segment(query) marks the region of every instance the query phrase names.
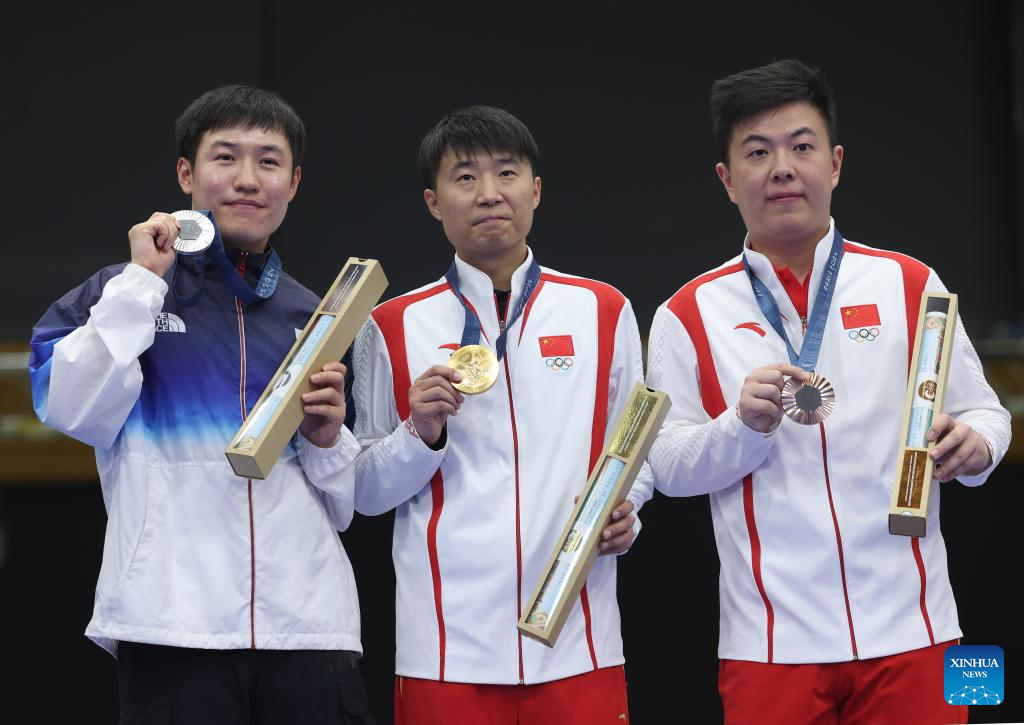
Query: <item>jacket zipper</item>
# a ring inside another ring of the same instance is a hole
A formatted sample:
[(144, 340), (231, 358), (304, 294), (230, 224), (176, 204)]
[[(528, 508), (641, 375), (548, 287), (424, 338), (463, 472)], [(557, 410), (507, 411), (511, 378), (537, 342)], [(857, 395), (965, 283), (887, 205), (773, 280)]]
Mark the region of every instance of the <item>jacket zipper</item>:
[[(517, 622), (522, 616), (522, 564), (521, 541), (520, 505), (518, 440), (510, 375), (508, 366), (507, 347), (506, 354), (502, 361), (505, 374), (509, 403), (513, 442), (514, 460), (515, 490), (516, 557), (517, 569)], [(517, 642), (519, 673), (519, 684), (525, 684), (523, 658), (523, 648), (522, 633), (517, 631)], [(498, 318), (499, 333), (504, 332), (509, 304), (511, 300), (510, 293), (504, 313), (498, 307), (497, 295), (494, 295), (495, 307)]]
[[(823, 462), (823, 468), (827, 495), (837, 543), (837, 551), (839, 562), (841, 581), (848, 624), (853, 660), (859, 660), (859, 654), (856, 640), (848, 589), (848, 585), (845, 573), (845, 560), (843, 544), (832, 492), (829, 473), (826, 438), (824, 424), (819, 424)], [(797, 310), (800, 319), (802, 334), (806, 336), (808, 320), (808, 314), (802, 314)], [(804, 303), (809, 305), (809, 299)]]
[[(255, 545), (253, 495), (253, 486), (252, 479), (248, 479), (247, 485), (250, 540), (250, 649), (256, 649), (255, 626)], [(239, 331), (240, 357), (240, 401), (241, 415), (243, 422), (247, 417), (246, 394), (246, 375), (245, 330), (242, 302), (236, 297), (235, 302)], [(239, 275), (244, 281), (247, 265), (247, 253), (242, 251), (236, 268)]]

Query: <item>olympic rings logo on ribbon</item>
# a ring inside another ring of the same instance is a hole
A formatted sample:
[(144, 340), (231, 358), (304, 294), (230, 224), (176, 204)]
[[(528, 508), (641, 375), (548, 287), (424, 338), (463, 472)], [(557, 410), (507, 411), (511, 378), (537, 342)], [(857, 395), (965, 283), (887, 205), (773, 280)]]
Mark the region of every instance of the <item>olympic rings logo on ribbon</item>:
[(552, 358), (545, 358), (545, 362), (546, 366), (555, 371), (561, 370), (564, 371), (568, 370), (574, 364), (573, 357), (554, 357)]
[(861, 328), (858, 330), (850, 330), (848, 334), (850, 339), (858, 343), (865, 342), (869, 342), (874, 340), (879, 336), (880, 332), (878, 328), (873, 327), (871, 328)]

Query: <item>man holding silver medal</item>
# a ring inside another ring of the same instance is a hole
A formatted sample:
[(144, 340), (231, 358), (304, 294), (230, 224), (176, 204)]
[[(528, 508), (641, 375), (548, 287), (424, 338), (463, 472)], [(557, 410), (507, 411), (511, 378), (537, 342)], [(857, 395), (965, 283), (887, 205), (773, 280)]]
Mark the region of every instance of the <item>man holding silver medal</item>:
[[(790, 723), (829, 722), (966, 722), (966, 709), (947, 705), (934, 683), (942, 682), (944, 648), (961, 636), (945, 563), (937, 486), (930, 501), (928, 536), (913, 539), (890, 535), (887, 524), (908, 374), (922, 292), (945, 289), (933, 270), (912, 258), (844, 240), (830, 214), (831, 195), (839, 180), (844, 150), (836, 141), (834, 100), (821, 72), (791, 59), (740, 73), (714, 83), (710, 100), (722, 160), (716, 170), (729, 198), (738, 206), (748, 232), (740, 255), (685, 285), (657, 311), (650, 336), (648, 384), (669, 394), (674, 404), (649, 457), (658, 489), (671, 496), (709, 494), (720, 560), (720, 689), (726, 722)], [(955, 337), (944, 409), (928, 433), (938, 480), (981, 485), (1004, 454), (1010, 441), (1009, 416), (984, 378), (978, 357), (961, 327)]]
[[(524, 606), (634, 384), (642, 379), (640, 340), (630, 303), (612, 286), (542, 268), (526, 242), (541, 195), (537, 147), (526, 125), (502, 109), (477, 105), (450, 113), (424, 138), (419, 155), (427, 209), (440, 223), (457, 254), (445, 277), (377, 307), (354, 344), (356, 432), (364, 448), (356, 463), (356, 509), (369, 516), (396, 509), (393, 552), (397, 583), (396, 723), (572, 723), (627, 722), (628, 715), (615, 581), (615, 557), (600, 557), (553, 649), (525, 637), (516, 628)], [(602, 533), (601, 554), (627, 551), (639, 525), (633, 512), (652, 495), (650, 473), (641, 475)]]
[(193, 210), (156, 214), (129, 229), (131, 262), (105, 268), (55, 303), (34, 328), (30, 369), (36, 412), (49, 425), (94, 446), (109, 520), (93, 615), (85, 634), (117, 657), (122, 723), (242, 723), (370, 722), (356, 659), (361, 650), (358, 601), (351, 566), (337, 535), (353, 517), (355, 439), (345, 427), (344, 365), (330, 362), (310, 379), (315, 389), (303, 398), (305, 419), (266, 480), (236, 478), (224, 457), (224, 450), (318, 305), (320, 299), (285, 273), (269, 238), (281, 224), (300, 181), (306, 130), (294, 110), (275, 94), (242, 85), (213, 89), (191, 103), (177, 121), (179, 183)]

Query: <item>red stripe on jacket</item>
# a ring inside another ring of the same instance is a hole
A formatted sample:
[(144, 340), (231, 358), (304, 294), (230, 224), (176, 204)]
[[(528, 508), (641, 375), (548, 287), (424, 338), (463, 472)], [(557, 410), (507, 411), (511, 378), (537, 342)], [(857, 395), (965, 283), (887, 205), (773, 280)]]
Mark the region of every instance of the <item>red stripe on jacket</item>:
[[(922, 298), (930, 273), (930, 268), (923, 263), (909, 256), (894, 252), (863, 247), (846, 241), (844, 247), (844, 252), (889, 259), (899, 264), (903, 277), (908, 349), (908, 377), (909, 379), (917, 322)], [(927, 575), (920, 548), (920, 540), (915, 537), (910, 537), (911, 548), (920, 578), (920, 608), (930, 642), (934, 647), (935, 641), (926, 602)]]
[[(588, 470), (588, 475), (592, 472), (604, 448), (607, 427), (610, 377), (615, 343), (615, 333), (621, 313), (626, 301), (624, 296), (613, 287), (604, 283), (588, 279), (558, 276), (548, 273), (542, 273), (541, 281), (585, 288), (592, 292), (597, 299), (598, 323), (598, 362), (596, 378), (595, 406), (593, 415), (591, 447)], [(594, 670), (599, 669), (593, 639), (592, 619), (586, 583), (581, 590), (581, 605), (584, 616), (587, 642)]]
[[(745, 271), (742, 261), (702, 275), (684, 286), (668, 302), (667, 307), (685, 327), (697, 354), (702, 404), (709, 417), (714, 419), (726, 410), (725, 400), (696, 298), (698, 287), (725, 276)], [(752, 573), (766, 612), (767, 663), (773, 663), (773, 648), (774, 610), (763, 583), (761, 568), (761, 550), (754, 508), (753, 484), (752, 473), (743, 478), (743, 505), (751, 551)]]
[[(404, 326), (404, 315), (407, 308), (415, 303), (449, 290), (450, 286), (445, 282), (435, 287), (388, 301), (374, 310), (372, 316), (384, 338), (392, 368), (395, 404), (400, 420), (406, 420), (410, 414), (408, 396), (411, 380), (408, 364)], [(439, 680), (444, 681), (446, 641), (442, 599), (442, 585), (439, 566), (436, 533), (444, 502), (444, 486), (440, 468), (431, 479), (432, 510), (427, 529), (427, 546), (432, 578), (435, 610), (437, 619), (439, 646)]]

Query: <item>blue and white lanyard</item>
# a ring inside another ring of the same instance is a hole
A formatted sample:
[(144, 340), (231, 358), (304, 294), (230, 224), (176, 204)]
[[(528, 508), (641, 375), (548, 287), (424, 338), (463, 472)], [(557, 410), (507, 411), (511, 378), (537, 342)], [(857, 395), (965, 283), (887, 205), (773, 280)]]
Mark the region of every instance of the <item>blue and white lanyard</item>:
[(835, 228), (829, 258), (821, 278), (807, 326), (803, 345), (799, 354), (794, 350), (783, 325), (778, 304), (764, 283), (758, 278), (749, 265), (746, 254), (743, 255), (743, 262), (752, 286), (755, 298), (764, 315), (773, 328), (785, 342), (791, 363), (800, 367), (808, 372), (814, 371), (818, 357), (843, 254), (843, 239), (839, 231)]
[[(528, 303), (530, 298), (539, 284), (541, 274), (539, 265), (534, 257), (527, 271), (521, 294), (511, 316), (506, 318), (506, 323), (504, 329), (495, 342), (495, 352), (499, 361), (504, 357), (506, 349), (507, 335), (510, 329), (521, 315)], [(479, 319), (466, 302), (461, 292), (456, 264), (452, 263), (445, 276), (455, 295), (463, 306), (465, 311), (465, 323), (460, 346), (475, 345), (479, 344), (481, 333), (481, 327)]]

